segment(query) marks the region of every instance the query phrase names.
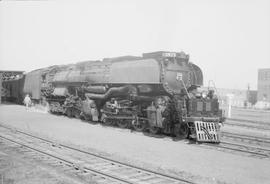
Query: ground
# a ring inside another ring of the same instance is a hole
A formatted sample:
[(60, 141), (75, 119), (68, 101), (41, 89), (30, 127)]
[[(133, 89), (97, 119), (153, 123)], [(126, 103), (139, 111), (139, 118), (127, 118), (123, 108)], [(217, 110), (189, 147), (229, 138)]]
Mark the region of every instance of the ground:
[(261, 159), (225, 152), (215, 149), (209, 149), (201, 147), (195, 144), (191, 144), (187, 141), (174, 141), (168, 137), (164, 137), (156, 138), (136, 132), (132, 132), (129, 130), (90, 124), (76, 119), (72, 119), (62, 116), (58, 116), (31, 110), (27, 111), (24, 106), (10, 105), (0, 105), (0, 122), (27, 131), (32, 132), (38, 135), (72, 145), (76, 146), (108, 156), (114, 159), (125, 161), (149, 168), (157, 168), (165, 172), (169, 172), (177, 174), (201, 183), (261, 183), (269, 183), (270, 179), (269, 171), (270, 171), (270, 159)]
[(61, 173), (56, 172), (51, 168), (35, 163), (32, 162), (34, 161), (29, 161), (25, 158), (23, 159), (16, 153), (7, 153), (3, 151), (0, 151), (0, 184), (15, 184), (13, 183), (20, 184), (70, 184), (79, 183), (78, 181), (74, 181), (74, 180), (66, 176)]

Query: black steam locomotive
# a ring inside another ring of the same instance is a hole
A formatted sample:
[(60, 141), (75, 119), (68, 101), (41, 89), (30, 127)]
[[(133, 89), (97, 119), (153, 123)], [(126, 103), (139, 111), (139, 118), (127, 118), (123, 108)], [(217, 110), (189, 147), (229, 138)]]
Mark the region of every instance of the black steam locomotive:
[(27, 89), (27, 79), (31, 79), (33, 72), (26, 75), (24, 85), (24, 93), (29, 93), (33, 96), (30, 89), (36, 89), (41, 94), (36, 96), (47, 100), (49, 108), (52, 113), (63, 113), (70, 117), (81, 118), (93, 122), (101, 122), (106, 125), (116, 125), (123, 128), (131, 128), (137, 131), (149, 131), (154, 134), (163, 133), (183, 138), (192, 138), (202, 142), (219, 142), (220, 138), (220, 129), (219, 124), (224, 120), (216, 96), (212, 90), (199, 92), (199, 87), (203, 85), (203, 77), (201, 69), (196, 65), (188, 61), (190, 56), (182, 52), (161, 52), (145, 53), (142, 57), (128, 56), (113, 58), (106, 58), (101, 61), (92, 61), (82, 62), (75, 64), (63, 66), (44, 71), (44, 69), (38, 70), (39, 76), (38, 81), (42, 81), (41, 85), (33, 86)]

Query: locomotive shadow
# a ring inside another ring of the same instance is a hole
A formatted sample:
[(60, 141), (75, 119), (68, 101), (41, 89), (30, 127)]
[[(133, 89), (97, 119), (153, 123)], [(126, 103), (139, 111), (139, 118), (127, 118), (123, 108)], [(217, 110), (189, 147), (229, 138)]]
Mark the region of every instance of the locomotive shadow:
[(176, 137), (172, 137), (172, 140), (175, 142), (181, 141), (185, 141), (187, 145), (188, 144), (198, 144), (198, 142), (196, 140), (188, 138), (182, 138)]
[[(142, 132), (142, 134), (149, 137), (160, 138), (165, 138), (170, 136), (163, 134), (153, 134), (149, 132), (145, 131), (146, 132)], [(137, 132), (135, 130), (131, 130), (131, 132)]]
[[(180, 141), (182, 142), (184, 141), (188, 144), (197, 144), (196, 141), (196, 140), (185, 138), (176, 137), (168, 134), (161, 134), (163, 133), (157, 134), (153, 134), (149, 132), (145, 131), (147, 132), (143, 132), (142, 131), (143, 135), (150, 137), (158, 138), (162, 139), (160, 138), (167, 138), (171, 140), (172, 141), (176, 142)], [(132, 130), (135, 132), (137, 131)]]

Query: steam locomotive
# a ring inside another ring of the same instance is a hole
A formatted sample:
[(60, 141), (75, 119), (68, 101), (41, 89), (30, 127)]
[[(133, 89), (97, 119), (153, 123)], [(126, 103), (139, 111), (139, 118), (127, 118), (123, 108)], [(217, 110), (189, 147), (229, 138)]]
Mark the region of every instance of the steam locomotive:
[[(60, 113), (65, 114), (69, 117), (81, 118), (93, 123), (100, 122), (105, 125), (114, 125), (124, 128), (131, 128), (137, 131), (148, 131), (153, 134), (162, 133), (171, 135), (182, 138), (191, 138), (201, 142), (213, 142), (218, 143), (220, 140), (220, 125), (224, 120), (222, 112), (219, 108), (218, 100), (213, 90), (200, 92), (199, 89), (203, 84), (203, 77), (201, 69), (196, 65), (188, 61), (190, 56), (182, 52), (172, 52), (158, 51), (160, 52), (145, 53), (140, 57), (128, 56), (113, 58), (106, 58), (101, 61), (90, 61), (48, 69), (43, 69), (26, 74), (24, 81), (24, 92), (36, 97), (48, 101), (50, 113)], [(33, 76), (35, 81), (35, 72), (38, 73), (38, 81), (42, 81), (42, 84), (35, 84), (30, 82), (32, 86), (27, 88), (27, 84)], [(30, 89), (34, 89), (41, 95), (35, 95)]]

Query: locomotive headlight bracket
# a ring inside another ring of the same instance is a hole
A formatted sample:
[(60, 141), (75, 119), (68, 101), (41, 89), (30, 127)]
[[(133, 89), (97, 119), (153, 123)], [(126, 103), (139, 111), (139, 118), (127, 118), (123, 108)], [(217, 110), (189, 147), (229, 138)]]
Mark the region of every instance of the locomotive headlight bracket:
[(182, 79), (177, 81), (181, 82), (184, 88), (188, 98), (189, 100), (190, 98), (188, 91), (184, 82), (182, 78), (180, 78)]

